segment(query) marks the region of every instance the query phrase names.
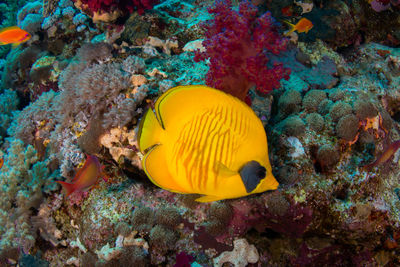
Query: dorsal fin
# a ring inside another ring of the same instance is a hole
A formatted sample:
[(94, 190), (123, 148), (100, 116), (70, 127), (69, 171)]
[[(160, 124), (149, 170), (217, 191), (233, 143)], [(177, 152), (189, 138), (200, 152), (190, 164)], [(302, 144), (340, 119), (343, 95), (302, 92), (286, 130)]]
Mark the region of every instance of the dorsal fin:
[(9, 26), (11, 27), (7, 27), (0, 30), (0, 34), (6, 31), (13, 30), (22, 30), (20, 27), (16, 26)]

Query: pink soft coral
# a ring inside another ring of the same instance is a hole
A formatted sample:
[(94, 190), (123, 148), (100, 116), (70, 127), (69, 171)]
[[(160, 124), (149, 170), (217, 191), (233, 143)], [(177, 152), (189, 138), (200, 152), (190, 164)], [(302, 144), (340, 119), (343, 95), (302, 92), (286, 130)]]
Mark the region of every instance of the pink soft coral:
[(249, 89), (255, 84), (256, 90), (262, 93), (267, 93), (280, 86), (280, 81), (282, 78), (289, 79), (290, 69), (284, 68), (282, 64), (274, 63), (271, 67), (267, 67), (269, 60), (267, 53), (271, 53), (277, 55), (286, 49), (287, 40), (281, 38), (274, 24), (274, 20), (269, 12), (257, 17), (257, 8), (247, 1), (241, 2), (239, 6), (239, 11), (232, 10), (230, 0), (218, 1), (214, 6), (209, 9), (209, 13), (215, 14), (214, 19), (204, 25), (206, 32), (205, 34), (206, 38), (203, 42), (206, 52), (197, 52), (195, 56), (195, 61), (201, 61), (209, 58), (210, 62), (210, 68), (206, 78), (207, 85), (217, 88), (233, 95), (245, 101)]

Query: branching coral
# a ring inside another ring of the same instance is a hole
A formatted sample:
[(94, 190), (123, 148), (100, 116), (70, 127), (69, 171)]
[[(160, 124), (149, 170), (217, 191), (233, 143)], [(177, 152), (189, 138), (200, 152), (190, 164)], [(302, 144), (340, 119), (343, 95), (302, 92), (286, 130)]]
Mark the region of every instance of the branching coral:
[(0, 186), (2, 189), (0, 192), (0, 237), (1, 235), (0, 249), (7, 247), (18, 247), (23, 249), (25, 253), (35, 244), (36, 231), (30, 224), (31, 208), (38, 208), (43, 198), (43, 192), (49, 193), (58, 187), (53, 181), (58, 174), (57, 172), (51, 173), (47, 167), (48, 161), (39, 161), (37, 153), (31, 145), (25, 147), (22, 141), (17, 139), (11, 139), (9, 148), (7, 154), (4, 158), (5, 162), (0, 174)]
[(258, 9), (247, 1), (241, 2), (239, 6), (239, 11), (231, 10), (231, 0), (219, 1), (209, 10), (210, 13), (215, 15), (214, 19), (204, 26), (206, 31), (203, 45), (207, 51), (203, 52), (197, 52), (194, 59), (198, 61), (210, 59), (210, 69), (206, 77), (206, 81), (207, 85), (220, 89), (233, 95), (243, 100), (246, 98), (248, 90), (254, 85), (259, 92), (263, 93), (267, 93), (276, 88), (281, 87), (279, 82), (282, 78), (289, 79), (290, 70), (282, 66), (282, 64), (271, 62), (268, 54), (278, 55), (282, 51), (286, 49), (286, 40), (281, 38), (276, 28), (274, 20), (269, 11), (257, 18)]

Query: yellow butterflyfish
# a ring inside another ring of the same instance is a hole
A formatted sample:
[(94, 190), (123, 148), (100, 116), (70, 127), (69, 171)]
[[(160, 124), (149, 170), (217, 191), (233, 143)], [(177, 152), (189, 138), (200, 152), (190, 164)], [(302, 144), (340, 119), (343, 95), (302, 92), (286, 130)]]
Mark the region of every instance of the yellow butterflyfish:
[(195, 200), (199, 202), (208, 202), (241, 197), (270, 190), (275, 190), (279, 185), (272, 173), (268, 156), (267, 137), (261, 121), (250, 107), (240, 100), (219, 90), (210, 87), (198, 85), (172, 87), (158, 98), (154, 106), (155, 114), (151, 108), (146, 112), (140, 124), (138, 139), (140, 151), (144, 154), (142, 161), (143, 168), (148, 177), (155, 185), (172, 192), (187, 194), (200, 194), (205, 195)]

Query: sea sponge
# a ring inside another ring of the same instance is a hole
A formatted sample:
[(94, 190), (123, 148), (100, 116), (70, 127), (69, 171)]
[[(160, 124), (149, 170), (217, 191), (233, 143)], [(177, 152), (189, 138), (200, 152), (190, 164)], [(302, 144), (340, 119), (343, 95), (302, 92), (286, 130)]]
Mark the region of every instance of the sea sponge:
[(161, 207), (161, 208), (157, 210), (155, 215), (156, 223), (172, 229), (176, 228), (181, 222), (182, 218), (179, 212), (176, 208), (172, 207)]
[(343, 101), (337, 101), (339, 102), (335, 102), (330, 108), (329, 112), (330, 116), (334, 122), (337, 122), (344, 116), (352, 113), (352, 109), (351, 105)]
[(286, 116), (292, 113), (295, 113), (300, 111), (300, 105), (302, 101), (301, 93), (295, 90), (287, 90), (279, 99), (278, 105), (281, 113)]
[(327, 170), (327, 169), (331, 168), (337, 164), (340, 158), (340, 156), (338, 150), (330, 144), (326, 144), (321, 146), (318, 150), (316, 157), (317, 162), (318, 162), (323, 170)]
[(305, 119), (309, 127), (316, 132), (319, 132), (323, 130), (324, 128), (324, 123), (325, 123), (324, 119), (320, 114), (316, 113), (310, 113), (312, 114), (308, 114)]
[(292, 136), (298, 136), (303, 134), (305, 130), (305, 124), (300, 117), (296, 115), (292, 115), (285, 119), (282, 123), (283, 128), (283, 132), (287, 135)]
[(311, 91), (307, 92), (303, 99), (303, 108), (308, 112), (316, 112), (318, 109), (319, 104), (325, 99), (326, 99), (326, 94), (324, 91), (320, 90), (309, 90)]
[(339, 137), (347, 141), (353, 141), (355, 138), (358, 132), (359, 126), (359, 120), (356, 116), (352, 114), (348, 114), (341, 118), (336, 126), (336, 132)]
[(363, 100), (356, 100), (353, 104), (354, 110), (357, 116), (360, 120), (363, 120), (367, 118), (372, 118), (377, 116), (378, 115), (378, 111), (374, 105), (371, 102)]
[(222, 267), (227, 262), (231, 263), (236, 267), (246, 267), (250, 263), (257, 263), (259, 259), (259, 255), (257, 250), (255, 246), (248, 243), (246, 239), (237, 239), (232, 243), (234, 243), (234, 247), (233, 251), (226, 251), (222, 253), (217, 257), (213, 259), (214, 265), (216, 267)]
[(140, 207), (134, 210), (131, 220), (132, 218), (132, 223), (133, 229), (142, 232), (148, 233), (154, 224), (154, 212), (148, 207)]

